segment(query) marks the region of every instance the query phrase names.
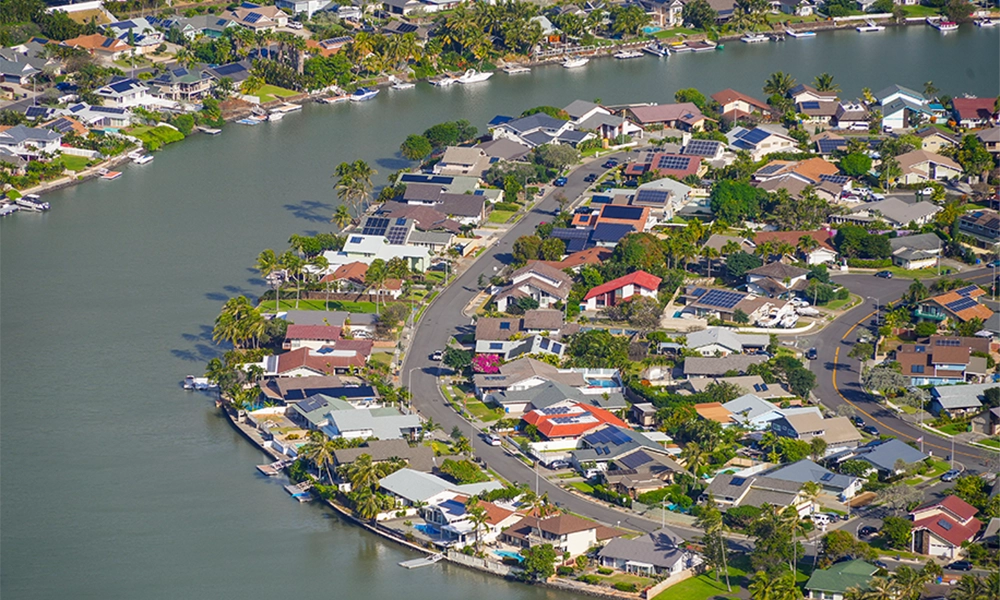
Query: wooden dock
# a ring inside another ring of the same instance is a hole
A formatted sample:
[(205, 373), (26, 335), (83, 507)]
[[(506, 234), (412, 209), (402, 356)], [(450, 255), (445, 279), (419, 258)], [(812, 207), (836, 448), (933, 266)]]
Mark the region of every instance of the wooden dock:
[(293, 460), (281, 460), (268, 464), (255, 466), (259, 472), (268, 477), (274, 477), (280, 475), (284, 469), (293, 463)]
[(300, 502), (310, 502), (313, 498), (310, 492), (312, 488), (312, 482), (307, 481), (301, 483), (284, 486), (285, 491), (289, 493), (292, 497)]
[(197, 129), (203, 133), (210, 135), (216, 135), (221, 134), (222, 130), (218, 128), (214, 128), (203, 126), (199, 126)]
[(444, 553), (439, 553), (428, 557), (423, 557), (397, 563), (402, 567), (409, 569), (418, 568), (435, 564), (444, 558)]

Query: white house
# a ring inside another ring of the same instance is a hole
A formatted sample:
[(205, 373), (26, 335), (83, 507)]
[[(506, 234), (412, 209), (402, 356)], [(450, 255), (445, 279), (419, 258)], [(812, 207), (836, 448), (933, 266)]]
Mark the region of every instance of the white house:
[(554, 547), (558, 555), (568, 552), (571, 558), (585, 553), (598, 542), (598, 523), (569, 514), (559, 514), (539, 519), (531, 516), (524, 517), (501, 534), (501, 540), (508, 544), (519, 547), (527, 547), (548, 543)]
[[(435, 504), (421, 508), (421, 516), (429, 523), (436, 525), (441, 533), (441, 543), (463, 545), (474, 543), (477, 538), (476, 525), (471, 521), (468, 509), (468, 500), (466, 496), (454, 493), (452, 497)], [(488, 544), (496, 541), (502, 531), (518, 522), (524, 516), (490, 502), (481, 501), (476, 505), (485, 510), (486, 522), (478, 529), (479, 542)]]
[(786, 264), (779, 261), (775, 261), (746, 272), (747, 290), (755, 294), (770, 297), (777, 297), (792, 291), (803, 291), (807, 285), (806, 280), (810, 272), (806, 269)]
[(905, 184), (920, 183), (931, 181), (939, 181), (956, 179), (962, 176), (963, 172), (961, 165), (952, 159), (947, 157), (922, 150), (914, 150), (896, 157), (902, 174), (898, 181)]
[(776, 127), (770, 129), (763, 126), (758, 126), (752, 129), (747, 129), (743, 127), (737, 127), (726, 134), (731, 149), (735, 151), (743, 150), (748, 151), (755, 162), (772, 153), (794, 151), (798, 142)]
[(315, 13), (325, 9), (332, 4), (332, 0), (276, 0), (275, 5), (279, 8), (286, 10), (294, 14), (304, 13), (309, 20)]
[(597, 310), (616, 305), (629, 300), (636, 296), (643, 296), (655, 299), (662, 279), (644, 271), (637, 271), (592, 288), (584, 297), (580, 308), (584, 310)]
[(404, 506), (414, 507), (439, 503), (453, 497), (455, 493), (471, 495), (502, 488), (503, 484), (497, 481), (491, 481), (482, 483), (461, 485), (453, 484), (437, 476), (407, 468), (403, 468), (385, 477), (378, 482), (382, 490), (392, 495)]
[(575, 145), (585, 140), (593, 138), (594, 134), (575, 130), (575, 126), (572, 121), (557, 119), (543, 113), (538, 113), (525, 117), (505, 121), (492, 127), (492, 136), (494, 140), (504, 138), (518, 142), (532, 148), (548, 144), (564, 144)]
[(772, 421), (787, 416), (807, 412), (813, 413), (818, 416), (822, 415), (817, 407), (801, 407), (782, 409), (775, 404), (767, 401), (752, 393), (748, 393), (722, 405), (727, 410), (732, 414), (732, 418), (743, 425), (756, 430), (766, 429)]
[(726, 327), (710, 327), (706, 329), (691, 333), (687, 337), (687, 348), (704, 356), (727, 355), (733, 353), (742, 353), (752, 350), (764, 350), (769, 344), (769, 336), (765, 334), (742, 334)]
[(548, 308), (557, 302), (564, 301), (568, 298), (572, 284), (571, 278), (561, 271), (555, 268), (538, 261), (533, 261), (513, 273), (510, 284), (495, 294), (498, 311), (507, 312), (507, 308), (522, 298), (531, 298), (538, 302), (540, 308)]
[(95, 94), (101, 97), (105, 106), (120, 108), (129, 108), (148, 105), (154, 98), (149, 94), (149, 88), (138, 80), (129, 78), (118, 80), (96, 90)]
[(32, 159), (40, 157), (43, 153), (54, 154), (59, 152), (62, 137), (60, 133), (47, 129), (30, 127), (23, 125), (17, 125), (0, 131), (0, 148), (10, 154), (16, 155), (26, 159)]
[(679, 575), (686, 570), (703, 562), (698, 554), (685, 549), (687, 545), (683, 539), (668, 529), (663, 528), (634, 539), (618, 538), (612, 540), (597, 553), (601, 566), (648, 576), (670, 577)]

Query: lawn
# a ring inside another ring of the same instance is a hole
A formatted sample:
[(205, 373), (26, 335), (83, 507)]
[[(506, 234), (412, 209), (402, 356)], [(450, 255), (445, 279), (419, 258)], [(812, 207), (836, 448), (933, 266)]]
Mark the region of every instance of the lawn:
[(435, 271), (428, 271), (424, 273), (424, 278), (426, 282), (434, 284), (442, 283), (446, 274), (442, 271), (433, 270)]
[(994, 448), (1000, 449), (1000, 439), (992, 438), (981, 440), (977, 442), (982, 445)]
[(732, 593), (728, 592), (726, 586), (724, 578), (720, 577), (717, 583), (714, 578), (714, 571), (709, 571), (705, 573), (681, 582), (667, 589), (655, 596), (654, 600), (705, 600), (716, 597), (735, 598), (739, 591), (740, 583), (744, 578), (745, 572), (737, 567), (729, 566), (730, 579), (733, 589)]
[(626, 573), (618, 573), (604, 579), (603, 583), (612, 586), (617, 583), (635, 584), (638, 589), (643, 589), (652, 585), (653, 580), (649, 578)]
[(815, 22), (821, 21), (823, 19), (817, 15), (800, 16), (796, 16), (784, 14), (777, 15), (767, 15), (767, 19), (769, 23), (792, 23)]
[[(323, 300), (300, 300), (296, 309), (296, 300), (287, 300), (283, 299), (280, 303), (280, 310), (313, 310), (322, 311), (326, 310), (335, 311), (345, 311), (355, 313), (376, 313), (376, 305), (372, 302), (355, 302), (331, 300), (328, 304)], [(259, 308), (267, 310), (273, 310), (274, 305), (274, 301), (262, 301)]]
[(589, 495), (593, 493), (593, 487), (585, 482), (573, 482), (568, 485), (574, 488), (583, 493)]
[(62, 164), (64, 168), (73, 171), (78, 171), (82, 170), (88, 166), (90, 160), (85, 157), (81, 156), (62, 154), (51, 162), (58, 164)]
[(956, 435), (960, 433), (968, 432), (968, 423), (951, 423), (946, 425), (935, 428), (939, 431), (948, 435)]
[(703, 33), (699, 30), (688, 28), (673, 28), (675, 29), (664, 30), (656, 32), (653, 36), (658, 39), (672, 38), (683, 34), (688, 35)]
[(503, 414), (502, 412), (487, 406), (482, 402), (477, 400), (475, 401), (468, 401), (466, 405), (468, 412), (481, 421), (488, 422), (499, 420)]
[(911, 278), (922, 279), (937, 277), (937, 268), (931, 268), (912, 270), (905, 269), (895, 266), (884, 269), (893, 273), (894, 277)]
[(847, 299), (839, 300), (833, 300), (826, 304), (821, 306), (822, 308), (833, 311), (839, 310), (849, 304), (853, 303), (856, 299), (856, 297), (852, 296)]
[(510, 220), (511, 217), (516, 214), (516, 211), (493, 210), (490, 215), (488, 221), (492, 223), (503, 224)]
[(268, 103), (280, 98), (290, 97), (298, 94), (297, 92), (276, 86), (268, 84), (261, 87), (255, 94), (259, 99), (261, 103)]
[(381, 363), (387, 365), (391, 364), (393, 357), (393, 353), (387, 352), (373, 352), (370, 357), (370, 360)]
[(946, 461), (932, 461), (932, 465), (931, 470), (926, 473), (925, 477), (932, 478), (937, 477), (947, 471), (951, 469), (950, 463)]
[(917, 5), (913, 5), (911, 6), (901, 6), (906, 17), (920, 17), (924, 18), (930, 16), (938, 16), (940, 13), (938, 9), (929, 6)]

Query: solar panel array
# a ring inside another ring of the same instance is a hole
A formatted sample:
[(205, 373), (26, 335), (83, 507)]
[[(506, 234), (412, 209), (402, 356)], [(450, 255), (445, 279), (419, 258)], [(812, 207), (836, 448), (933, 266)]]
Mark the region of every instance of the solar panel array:
[(958, 312), (973, 307), (977, 305), (976, 301), (970, 298), (964, 298), (950, 302), (945, 305), (948, 309), (954, 312)]
[(619, 219), (628, 220), (637, 220), (641, 218), (643, 213), (643, 208), (617, 205), (607, 205), (602, 208), (601, 218)]
[(400, 175), (399, 181), (405, 183), (422, 183), (448, 185), (452, 184), (455, 178), (448, 176), (440, 176), (412, 173)]
[(772, 164), (766, 166), (759, 170), (756, 174), (759, 175), (769, 175), (779, 171), (783, 169), (787, 165), (781, 164)]
[(754, 391), (759, 392), (764, 392), (768, 391), (768, 387), (766, 383), (764, 384), (755, 384), (753, 385)]
[(676, 170), (684, 170), (688, 169), (692, 159), (690, 157), (669, 155), (667, 156), (661, 156), (657, 164), (657, 169)]
[(770, 134), (764, 130), (756, 128), (747, 132), (740, 138), (746, 142), (752, 144), (756, 144), (767, 138)]
[(622, 445), (632, 440), (626, 434), (612, 427), (607, 427), (591, 434), (584, 438), (591, 446), (602, 444)]
[(607, 223), (600, 223), (594, 229), (590, 237), (591, 241), (617, 242), (636, 229), (630, 224)]
[(745, 297), (742, 293), (713, 289), (705, 293), (698, 302), (704, 305), (717, 307), (731, 309)]
[(665, 205), (668, 201), (670, 192), (662, 190), (643, 189), (638, 191), (634, 198), (633, 202), (638, 203), (643, 203), (661, 205)]
[(821, 104), (817, 101), (807, 101), (800, 104), (803, 109), (819, 109)]
[(263, 16), (262, 14), (255, 12), (251, 12), (246, 16), (244, 20), (248, 23), (253, 24), (258, 22)]
[(971, 285), (959, 289), (954, 292), (967, 298), (970, 294), (979, 289), (979, 287), (975, 285)]
[(559, 239), (567, 240), (576, 239), (588, 239), (590, 235), (591, 230), (587, 229), (563, 228), (557, 228), (552, 230), (550, 236)]
[(691, 294), (692, 296), (699, 297), (703, 296), (708, 290), (704, 288), (696, 288)]
[(361, 233), (364, 235), (369, 235), (378, 236), (385, 235), (389, 222), (389, 218), (378, 218), (372, 217), (367, 219)]
[(417, 26), (410, 23), (401, 23), (396, 27), (396, 31), (403, 33), (410, 33), (414, 32), (418, 30)]
[(842, 148), (846, 147), (848, 141), (841, 139), (822, 139), (818, 141), (819, 150), (821, 154), (830, 154)]
[(34, 118), (47, 116), (51, 109), (47, 107), (37, 106), (29, 106), (25, 112), (26, 117), (30, 118)]
[(956, 339), (940, 339), (935, 341), (935, 345), (938, 346), (956, 347), (960, 346), (960, 340)]
[(571, 408), (567, 406), (554, 406), (552, 407), (544, 408), (540, 409), (540, 412), (546, 415), (568, 414), (570, 412)]
[(692, 140), (683, 150), (684, 154), (700, 156), (715, 156), (721, 143), (713, 140)]
[(581, 419), (579, 416), (566, 416), (564, 417), (558, 417), (551, 419), (551, 422), (558, 424), (572, 424), (577, 422)]
[(651, 457), (643, 451), (640, 450), (622, 458), (616, 460), (628, 469), (636, 469), (644, 464), (651, 461)]
[(361, 243), (363, 239), (359, 236), (355, 236), (350, 239), (350, 243), (355, 244)]
[(593, 195), (591, 202), (593, 204), (610, 204), (613, 200), (610, 196), (598, 195)]
[(385, 234), (389, 244), (397, 245), (401, 245), (405, 244), (407, 236), (409, 232), (409, 228), (402, 226), (391, 226)]
[(820, 181), (828, 181), (840, 185), (847, 183), (851, 179), (845, 175), (828, 175), (824, 174), (820, 176)]

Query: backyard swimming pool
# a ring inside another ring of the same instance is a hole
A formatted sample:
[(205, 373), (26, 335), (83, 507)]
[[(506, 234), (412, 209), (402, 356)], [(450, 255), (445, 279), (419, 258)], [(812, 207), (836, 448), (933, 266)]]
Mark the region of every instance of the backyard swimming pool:
[(612, 379), (589, 379), (585, 381), (591, 386), (596, 387), (609, 388), (620, 387), (620, 384), (616, 381)]
[(428, 536), (435, 536), (439, 534), (439, 530), (435, 527), (431, 525), (427, 524), (418, 524), (414, 525), (414, 529)]
[(510, 558), (518, 560), (519, 562), (523, 562), (523, 558), (519, 552), (510, 551), (506, 550), (495, 550), (494, 554), (503, 558)]

